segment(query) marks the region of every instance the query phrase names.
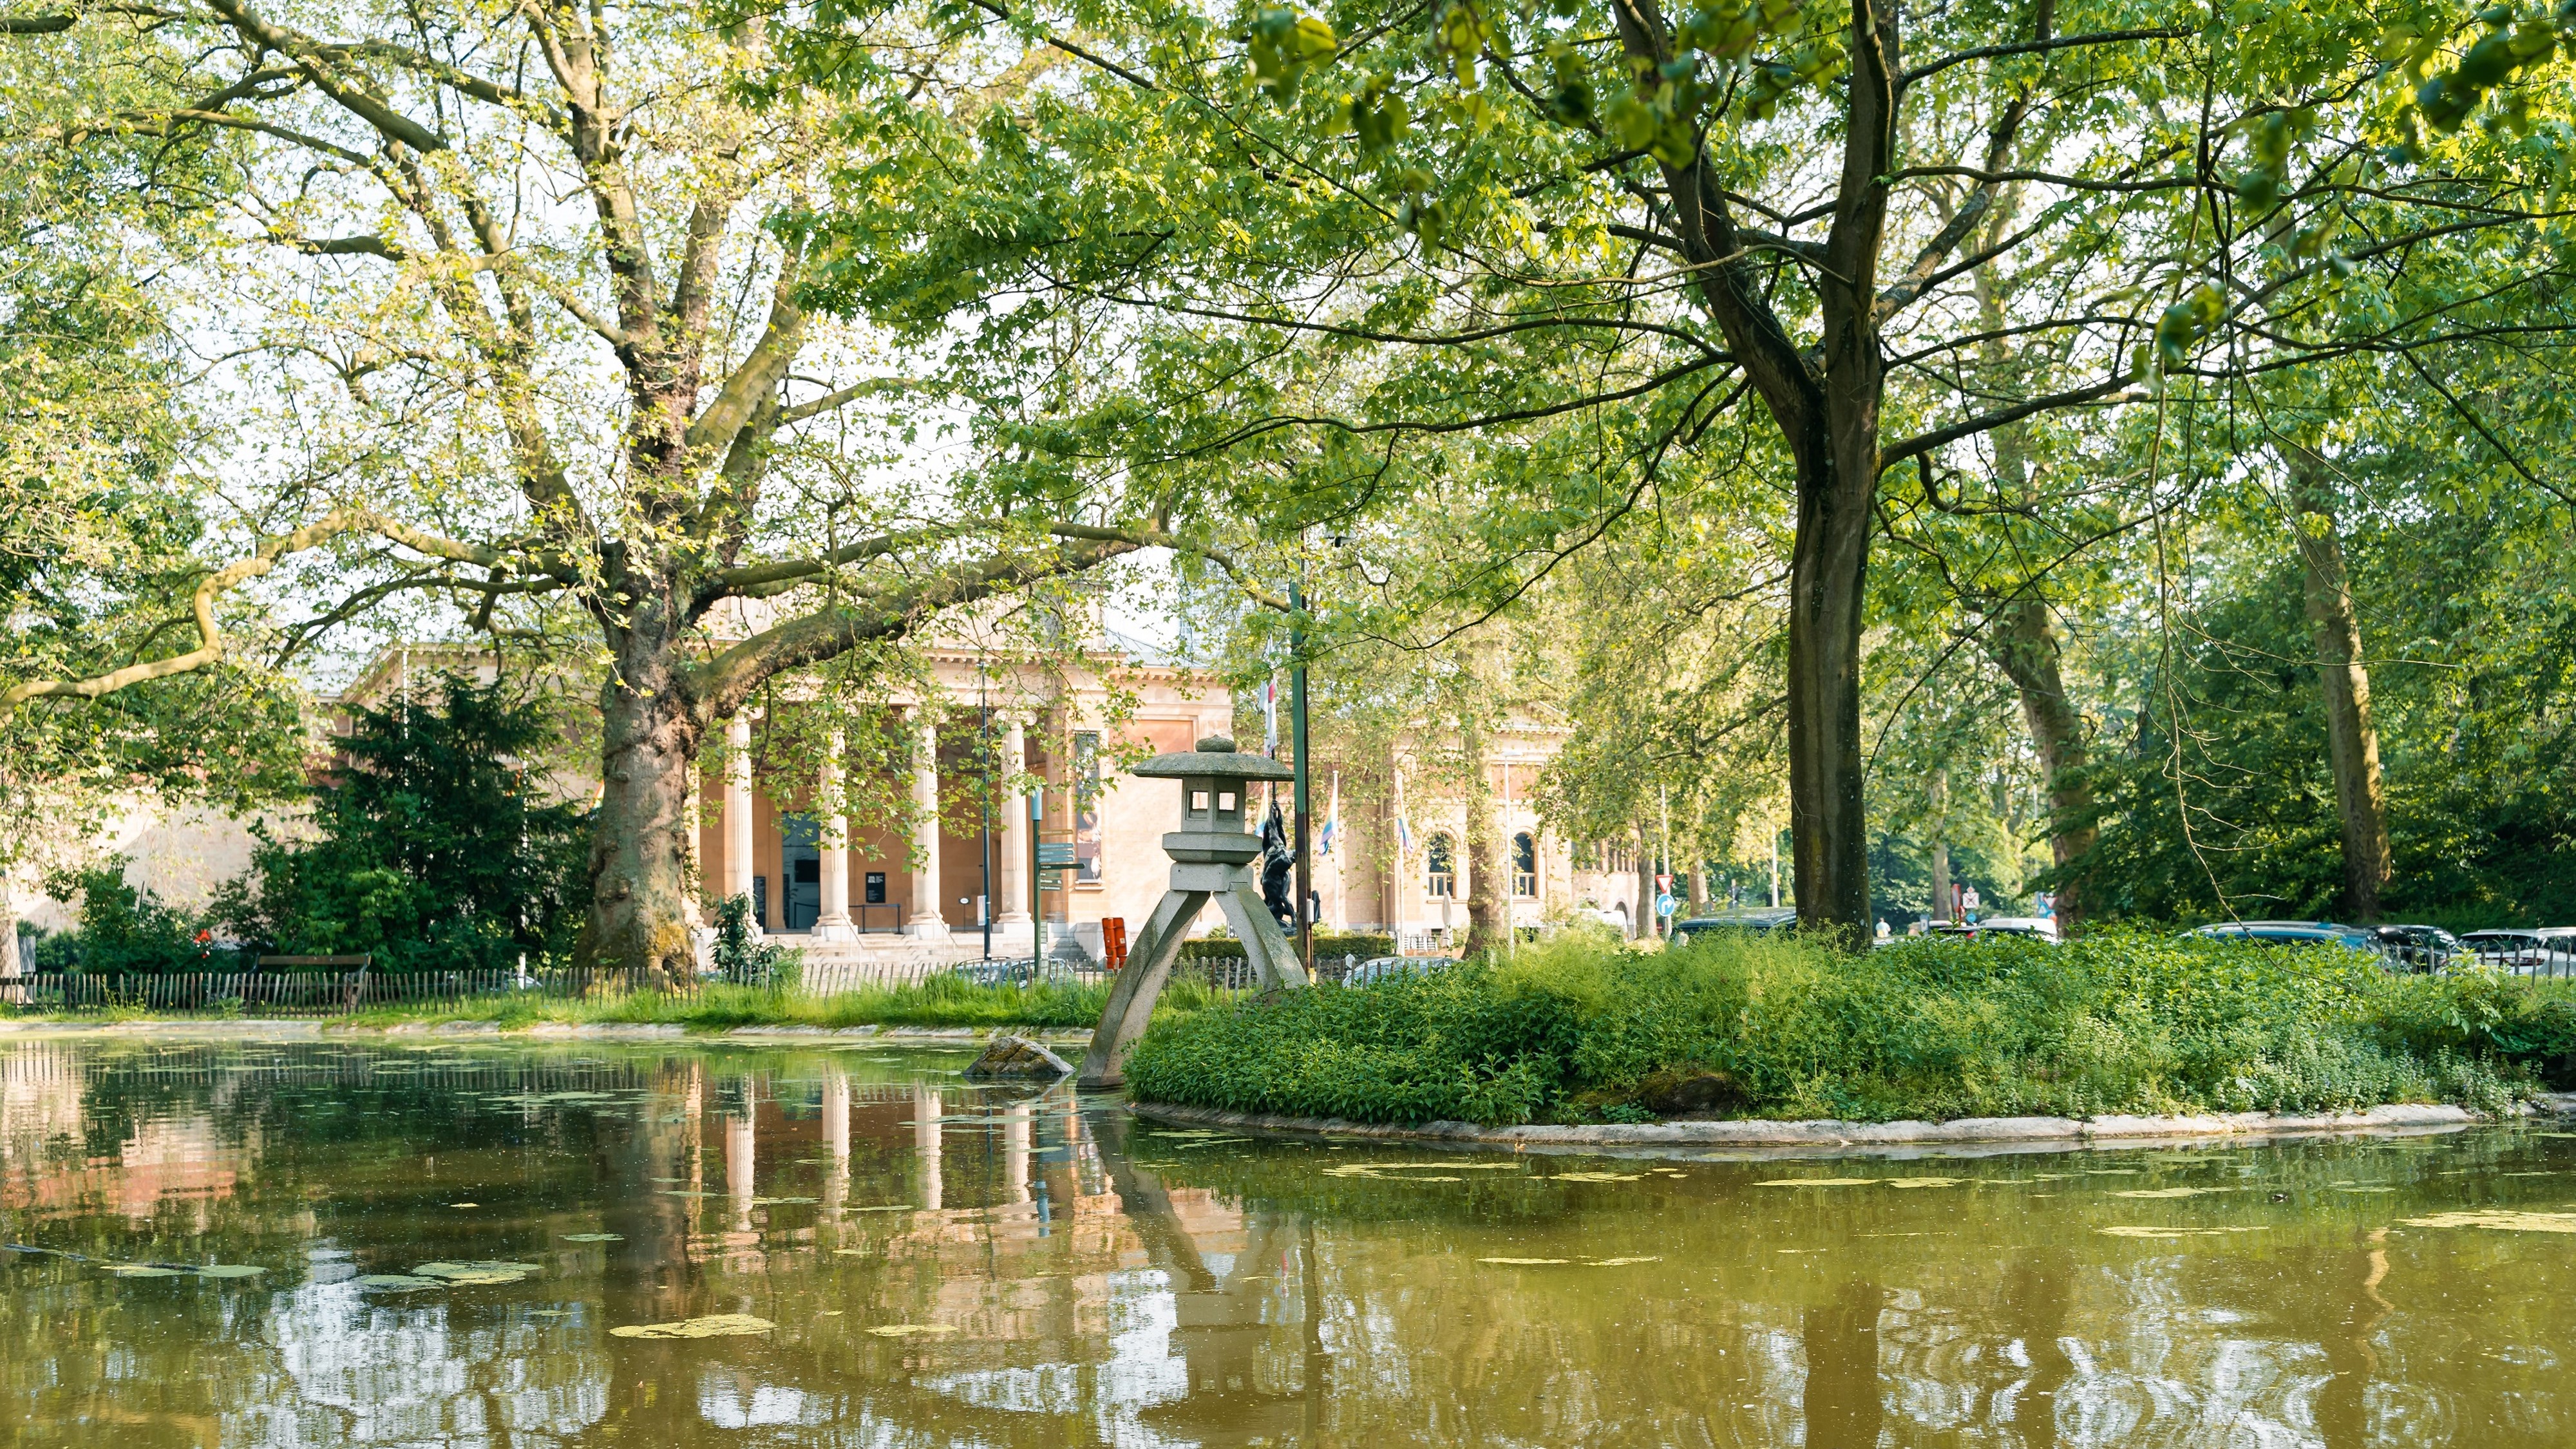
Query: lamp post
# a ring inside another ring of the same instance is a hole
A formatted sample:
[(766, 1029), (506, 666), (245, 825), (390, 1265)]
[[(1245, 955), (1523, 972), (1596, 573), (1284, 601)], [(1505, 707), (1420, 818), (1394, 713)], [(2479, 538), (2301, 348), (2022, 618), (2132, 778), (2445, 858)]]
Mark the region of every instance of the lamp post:
[(1130, 772), (1139, 778), (1179, 780), (1182, 787), (1182, 827), (1162, 838), (1172, 864), (1169, 889), (1135, 938), (1126, 962), (1115, 979), (1079, 1073), (1081, 1086), (1110, 1087), (1122, 1081), (1124, 1051), (1142, 1034), (1192, 920), (1213, 897), (1240, 940), (1264, 990), (1306, 986), (1309, 979), (1245, 868), (1261, 854), (1260, 839), (1245, 827), (1257, 814), (1248, 789), (1253, 782), (1288, 780), (1293, 772), (1263, 755), (1237, 752), (1230, 736), (1201, 738), (1195, 751), (1159, 755)]
[(1304, 605), (1300, 584), (1292, 580), (1289, 596), (1291, 612), (1291, 719), (1293, 770), (1295, 920), (1297, 924), (1296, 948), (1301, 966), (1311, 974), (1313, 963), (1313, 946), (1311, 900), (1309, 717), (1302, 617)]

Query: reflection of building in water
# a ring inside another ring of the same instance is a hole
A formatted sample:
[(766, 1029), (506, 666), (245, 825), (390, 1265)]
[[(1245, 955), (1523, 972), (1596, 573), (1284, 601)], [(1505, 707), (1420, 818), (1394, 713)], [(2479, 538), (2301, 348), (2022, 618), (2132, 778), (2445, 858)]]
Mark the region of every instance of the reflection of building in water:
[(0, 1051), (0, 1165), (33, 1162), (43, 1152), (45, 1143), (68, 1139), (76, 1143), (82, 1134), (81, 1078), (73, 1051), (50, 1043), (29, 1043)]
[(138, 1222), (153, 1219), (166, 1202), (189, 1202), (194, 1231), (205, 1231), (209, 1205), (232, 1194), (247, 1146), (225, 1141), (211, 1113), (199, 1110), (139, 1118), (112, 1156), (86, 1154), (85, 1082), (75, 1050), (48, 1043), (29, 1043), (0, 1054), (0, 1170), (0, 1207), (55, 1212), (110, 1209)]

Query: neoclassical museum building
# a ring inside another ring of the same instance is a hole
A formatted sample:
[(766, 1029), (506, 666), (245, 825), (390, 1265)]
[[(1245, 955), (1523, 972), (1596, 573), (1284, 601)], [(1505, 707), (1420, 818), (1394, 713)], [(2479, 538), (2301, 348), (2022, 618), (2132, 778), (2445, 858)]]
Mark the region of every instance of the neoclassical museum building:
[[(911, 689), (886, 700), (910, 746), (898, 771), (871, 764), (880, 776), (833, 788), (831, 761), (801, 767), (807, 778), (776, 778), (758, 736), (772, 723), (755, 710), (730, 721), (698, 784), (694, 845), (704, 921), (727, 896), (748, 896), (763, 934), (806, 949), (809, 968), (1030, 955), (1042, 922), (1050, 954), (1102, 955), (1105, 921), (1140, 927), (1169, 883), (1161, 837), (1178, 822), (1173, 785), (1128, 777), (1121, 764), (1227, 732), (1261, 749), (1266, 727), (1261, 709), (1244, 708), (1218, 678), (1135, 647), (1090, 649), (1091, 668), (1028, 664), (963, 642), (939, 642), (917, 654)], [(1337, 744), (1321, 718), (1311, 788), (1315, 915), (1320, 928), (1395, 934), (1405, 949), (1439, 949), (1463, 934), (1472, 880), (1466, 798), (1454, 771), (1431, 763), (1455, 749), (1429, 734), (1365, 748)], [(1486, 750), (1487, 795), (1506, 845), (1512, 918), (1527, 927), (1589, 908), (1631, 921), (1642, 887), (1632, 843), (1588, 842), (1579, 850), (1549, 829), (1536, 800), (1540, 773), (1572, 732), (1560, 721), (1523, 711), (1495, 731)], [(133, 858), (128, 877), (176, 904), (191, 904), (249, 865), (248, 826), (200, 811), (168, 815), (138, 806), (100, 844)], [(441, 674), (492, 680), (494, 658), (475, 646), (409, 643), (373, 655), (335, 702), (373, 706), (420, 696)], [(596, 798), (596, 763), (570, 742), (553, 775), (566, 799)], [(885, 802), (867, 821), (820, 814), (813, 801), (858, 796)], [(31, 899), (21, 904), (42, 920), (61, 907)], [(1222, 925), (1211, 907), (1197, 929)], [(1035, 788), (992, 788), (998, 778)]]

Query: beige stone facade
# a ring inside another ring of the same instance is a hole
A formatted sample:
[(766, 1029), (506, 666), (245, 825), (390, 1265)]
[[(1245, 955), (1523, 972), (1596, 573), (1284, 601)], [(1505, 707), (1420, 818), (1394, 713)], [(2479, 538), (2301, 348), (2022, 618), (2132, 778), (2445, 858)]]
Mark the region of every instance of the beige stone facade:
[[(1341, 800), (1332, 850), (1317, 857), (1315, 877), (1321, 917), (1332, 928), (1393, 933), (1407, 949), (1455, 943), (1465, 932), (1474, 868), (1467, 849), (1471, 789), (1458, 771), (1456, 743), (1424, 730), (1401, 739), (1389, 749), (1332, 760), (1320, 749), (1309, 798), (1320, 820), (1332, 817), (1336, 782)], [(1509, 892), (1514, 925), (1527, 929), (1599, 911), (1633, 922), (1640, 883), (1632, 844), (1570, 840), (1547, 821), (1540, 807), (1540, 775), (1571, 736), (1571, 726), (1533, 713), (1515, 713), (1494, 732), (1485, 749), (1485, 775), (1512, 876)]]
[[(1159, 839), (1176, 825), (1178, 806), (1170, 784), (1128, 778), (1120, 759), (1192, 748), (1198, 737), (1226, 730), (1233, 705), (1226, 689), (1185, 671), (1157, 666), (1125, 667), (1114, 682), (1081, 671), (1049, 678), (995, 678), (995, 662), (969, 649), (934, 649), (927, 659), (939, 693), (892, 703), (914, 743), (911, 777), (850, 783), (908, 801), (907, 822), (860, 827), (809, 812), (823, 782), (779, 782), (754, 774), (753, 718), (732, 721), (728, 764), (710, 768), (700, 784), (699, 871), (706, 908), (733, 894), (752, 896), (767, 933), (793, 943), (970, 944), (980, 955), (988, 916), (996, 955), (1025, 955), (1033, 948), (1033, 920), (1048, 922), (1051, 948), (1070, 938), (1095, 955), (1106, 918), (1140, 927), (1167, 886), (1168, 866)], [(1005, 775), (1036, 778), (1034, 790), (988, 789), (987, 758)], [(1070, 870), (1032, 872), (1041, 847), (1075, 860)]]

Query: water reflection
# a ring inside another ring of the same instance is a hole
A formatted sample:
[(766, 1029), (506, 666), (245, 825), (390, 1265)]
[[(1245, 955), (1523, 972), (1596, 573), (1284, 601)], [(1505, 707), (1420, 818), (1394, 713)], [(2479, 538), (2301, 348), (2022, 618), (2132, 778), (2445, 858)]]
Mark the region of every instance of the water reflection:
[[(0, 1419), (21, 1442), (137, 1445), (1124, 1444), (2505, 1445), (2566, 1443), (2559, 1346), (2576, 1317), (2567, 1234), (2408, 1226), (2406, 1219), (2467, 1207), (2566, 1212), (2576, 1193), (2576, 1141), (2527, 1131), (2152, 1153), (1752, 1162), (1423, 1153), (1374, 1144), (1265, 1143), (1152, 1128), (1110, 1103), (963, 1083), (960, 1053), (264, 1044), (229, 1046), (37, 1039), (0, 1044), (0, 1242)], [(750, 1337), (636, 1338), (611, 1329), (744, 1314), (775, 1326)], [(429, 1288), (382, 1283), (431, 1262), (535, 1265)], [(183, 1271), (209, 1262), (265, 1269), (247, 1278)]]

